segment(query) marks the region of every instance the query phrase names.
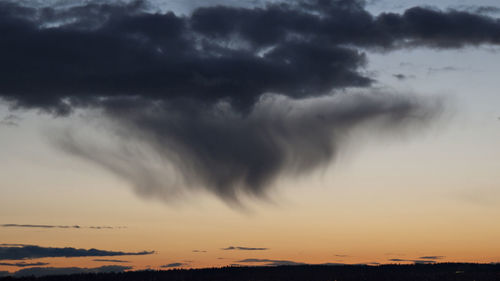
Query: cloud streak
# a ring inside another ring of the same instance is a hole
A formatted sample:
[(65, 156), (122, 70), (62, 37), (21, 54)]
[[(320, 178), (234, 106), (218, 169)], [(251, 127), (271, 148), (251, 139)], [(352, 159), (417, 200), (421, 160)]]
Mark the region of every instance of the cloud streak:
[(93, 261), (100, 262), (105, 262), (122, 263), (129, 263), (130, 261), (123, 260), (111, 259), (93, 259)]
[(423, 257), (419, 257), (419, 259), (425, 259), (436, 260), (445, 258), (445, 256), (421, 256)]
[(160, 266), (160, 268), (176, 268), (185, 266), (189, 265), (186, 263), (172, 263), (168, 264)]
[(222, 248), (222, 250), (234, 250), (251, 251), (260, 251), (269, 250), (269, 248), (262, 248), (250, 247), (246, 247), (236, 246), (238, 247), (232, 246), (228, 246), (230, 247)]
[(0, 228), (1, 227), (11, 228), (9, 227), (18, 228), (38, 228), (51, 229), (55, 228), (60, 229), (121, 229), (126, 227), (98, 226), (90, 226), (68, 225), (47, 225), (25, 224), (0, 224)]
[(22, 262), (8, 263), (0, 262), (0, 266), (5, 266), (22, 267), (40, 266), (50, 265), (48, 264), (50, 263), (40, 262), (36, 262), (32, 263)]
[(80, 249), (68, 247), (64, 248), (46, 247), (31, 245), (2, 245), (0, 248), (0, 260), (15, 260), (30, 259), (54, 257), (78, 257), (101, 256), (122, 256), (149, 255), (154, 253), (153, 251), (131, 252), (109, 251), (94, 249)]
[(389, 261), (394, 262), (408, 262), (418, 264), (432, 264), (438, 262), (436, 261), (445, 257), (443, 256), (423, 256), (425, 257), (420, 257), (417, 259), (403, 259), (397, 258), (389, 259)]

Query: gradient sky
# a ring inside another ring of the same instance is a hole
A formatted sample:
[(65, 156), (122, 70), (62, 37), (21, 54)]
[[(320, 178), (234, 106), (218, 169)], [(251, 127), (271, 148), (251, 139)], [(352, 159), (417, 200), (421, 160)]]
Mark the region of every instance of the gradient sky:
[[(390, 51), (365, 50), (368, 62), (363, 72), (376, 81), (371, 88), (427, 99), (442, 105), (442, 110), (426, 124), (410, 124), (394, 131), (372, 129), (369, 125), (357, 127), (344, 136), (338, 156), (326, 166), (298, 176), (280, 175), (270, 188), (267, 198), (244, 196), (241, 203), (228, 202), (203, 189), (191, 189), (182, 196), (168, 199), (146, 193), (138, 193), (130, 181), (88, 160), (62, 151), (53, 141), (53, 136), (68, 130), (104, 146), (113, 146), (114, 139), (105, 134), (106, 127), (83, 108), (64, 118), (44, 113), (37, 109), (13, 109), (4, 101), (0, 107), (0, 199), (0, 224), (82, 226), (78, 228), (55, 228), (0, 226), (0, 243), (36, 245), (44, 247), (67, 247), (127, 252), (156, 251), (149, 255), (101, 257), (46, 258), (22, 261), (47, 263), (53, 267), (97, 267), (118, 262), (101, 262), (94, 259), (123, 260), (135, 269), (158, 269), (163, 265), (181, 263), (183, 267), (204, 267), (240, 264), (259, 265), (267, 262), (244, 263), (245, 258), (313, 263), (393, 263), (392, 259), (411, 261), (431, 257), (440, 262), (500, 262), (500, 163), (500, 111), (498, 45), (482, 44), (478, 46), (455, 49), (416, 47)], [(375, 15), (385, 11), (400, 12), (414, 6), (438, 5), (439, 9), (488, 6), (500, 8), (498, 1), (397, 1), (370, 1), (366, 9)], [(152, 1), (163, 11), (172, 10), (179, 14), (187, 14), (206, 1), (158, 1)], [(255, 5), (250, 1), (213, 1), (209, 5)], [(0, 271), (17, 271), (20, 267), (0, 265)], [(223, 250), (229, 246), (267, 249), (255, 250), (241, 249)], [(41, 5), (53, 5), (56, 1), (36, 1)], [(110, 226), (100, 230), (91, 226)], [(489, 15), (498, 18), (500, 13)]]

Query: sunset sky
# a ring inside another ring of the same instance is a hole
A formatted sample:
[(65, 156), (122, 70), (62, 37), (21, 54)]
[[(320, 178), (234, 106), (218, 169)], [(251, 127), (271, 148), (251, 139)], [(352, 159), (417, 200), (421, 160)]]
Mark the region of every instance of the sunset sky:
[(433, 262), (500, 262), (500, 3), (496, 0), (422, 0), (322, 1), (154, 0), (146, 1), (26, 0), (20, 1), (0, 0), (0, 275), (41, 267), (87, 270), (111, 266), (117, 270), (192, 268), (235, 265), (428, 263)]

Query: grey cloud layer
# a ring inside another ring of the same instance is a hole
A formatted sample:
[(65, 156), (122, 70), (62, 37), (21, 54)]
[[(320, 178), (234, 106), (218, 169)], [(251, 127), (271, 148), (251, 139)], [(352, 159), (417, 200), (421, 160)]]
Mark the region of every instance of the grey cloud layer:
[(115, 256), (138, 255), (146, 255), (153, 254), (153, 251), (131, 252), (109, 251), (94, 249), (80, 249), (68, 247), (64, 248), (43, 247), (32, 245), (2, 245), (0, 248), (0, 260), (14, 260), (31, 259), (51, 257), (77, 257), (100, 256)]
[[(352, 87), (371, 89), (374, 79), (362, 71), (366, 62), (365, 49), (389, 51), (396, 49), (421, 46), (442, 49), (500, 43), (500, 20), (482, 14), (455, 10), (445, 11), (416, 7), (399, 14), (385, 13), (375, 16), (366, 11), (362, 0), (297, 0), (270, 4), (254, 8), (215, 6), (195, 9), (190, 16), (179, 16), (173, 13), (154, 13), (146, 1), (136, 1), (126, 4), (100, 4), (96, 2), (65, 8), (46, 7), (41, 9), (24, 6), (11, 2), (0, 2), (0, 29), (2, 36), (0, 47), (0, 96), (18, 108), (35, 108), (63, 116), (78, 107), (100, 111), (98, 118), (107, 124), (116, 144), (109, 150), (86, 142), (72, 132), (54, 137), (57, 145), (66, 151), (89, 160), (128, 180), (140, 195), (167, 200), (192, 188), (207, 190), (228, 201), (236, 201), (240, 194), (265, 197), (267, 188), (282, 174), (302, 175), (330, 163), (338, 151), (342, 140), (354, 128), (370, 121), (376, 130), (396, 131), (407, 125), (429, 120), (438, 110), (432, 102), (397, 94), (370, 93), (346, 95), (341, 93)], [(154, 162), (142, 152), (150, 150)]]
[(417, 45), (444, 48), (500, 42), (500, 23), (498, 19), (463, 11), (441, 11), (417, 7), (406, 10), (403, 14), (384, 13), (375, 17), (365, 10), (362, 1), (336, 0), (328, 1), (306, 0), (272, 4), (262, 8), (244, 8), (217, 6), (196, 9), (191, 16), (183, 17), (171, 13), (159, 14), (149, 13), (147, 2), (139, 1), (119, 5), (91, 3), (66, 9), (49, 7), (37, 9), (6, 2), (0, 2), (0, 25), (3, 41), (0, 47), (0, 74), (4, 77), (0, 87), (1, 95), (21, 106), (44, 108), (62, 113), (70, 110), (69, 104), (99, 103), (99, 97), (120, 97), (129, 95), (158, 100), (191, 97), (209, 102), (225, 98), (242, 108), (247, 108), (264, 93), (273, 92), (298, 97), (315, 95), (346, 86), (369, 86), (372, 80), (359, 73), (358, 68), (365, 63), (365, 56), (354, 48), (344, 47), (348, 45), (362, 47), (390, 49)]

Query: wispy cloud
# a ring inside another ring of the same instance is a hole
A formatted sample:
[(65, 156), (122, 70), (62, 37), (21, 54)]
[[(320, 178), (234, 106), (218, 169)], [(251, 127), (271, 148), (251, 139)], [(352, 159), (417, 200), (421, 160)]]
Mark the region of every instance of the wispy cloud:
[(457, 71), (462, 70), (462, 69), (452, 66), (448, 66), (444, 67), (438, 67), (440, 68), (432, 67), (428, 68), (427, 73), (429, 75), (434, 74), (440, 72), (453, 72)]
[(208, 251), (204, 250), (194, 250), (191, 252), (198, 253), (205, 253)]
[(394, 77), (399, 80), (404, 80), (408, 77), (406, 75), (399, 73), (397, 74), (393, 74), (393, 78)]
[(69, 225), (55, 225), (33, 224), (0, 224), (0, 227), (7, 227), (28, 228), (39, 228), (50, 229), (54, 228), (63, 229), (122, 229), (127, 227), (121, 226), (116, 227), (110, 226), (91, 226)]
[(111, 259), (93, 259), (93, 261), (100, 262), (105, 262), (122, 263), (129, 263), (130, 261), (123, 260)]
[(418, 258), (419, 259), (427, 259), (436, 260), (445, 258), (445, 256), (423, 256)]
[(456, 6), (456, 9), (461, 10), (462, 10), (474, 13), (483, 14), (495, 14), (500, 13), (500, 7), (492, 6), (479, 6), (473, 5), (475, 6), (469, 5), (460, 5)]
[[(394, 262), (408, 262), (418, 264), (430, 264), (438, 262), (434, 259), (430, 259), (433, 257), (421, 257), (423, 258), (413, 259), (403, 259), (397, 258), (389, 259), (389, 261)], [(438, 259), (440, 259), (439, 257)]]
[(146, 255), (153, 254), (154, 251), (131, 252), (99, 250), (94, 248), (90, 249), (80, 249), (68, 247), (64, 248), (44, 247), (33, 245), (19, 245), (13, 244), (5, 246), (0, 246), (0, 260), (15, 260), (30, 259), (50, 257), (77, 257), (100, 256), (116, 256), (139, 255)]
[(269, 248), (264, 248), (250, 247), (232, 246), (228, 246), (230, 247), (222, 248), (222, 250), (234, 250), (251, 251), (258, 251), (269, 250)]
[(11, 126), (17, 126), (19, 125), (19, 121), (21, 121), (21, 118), (15, 115), (11, 114), (8, 115), (4, 117), (4, 118), (0, 120), (0, 125)]
[(174, 268), (186, 266), (188, 265), (187, 263), (183, 263), (175, 262), (177, 263), (172, 263), (160, 266), (162, 268)]
[(343, 266), (347, 264), (344, 263), (328, 262), (329, 263), (324, 263), (318, 265), (329, 266)]

